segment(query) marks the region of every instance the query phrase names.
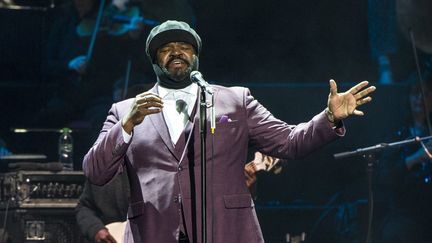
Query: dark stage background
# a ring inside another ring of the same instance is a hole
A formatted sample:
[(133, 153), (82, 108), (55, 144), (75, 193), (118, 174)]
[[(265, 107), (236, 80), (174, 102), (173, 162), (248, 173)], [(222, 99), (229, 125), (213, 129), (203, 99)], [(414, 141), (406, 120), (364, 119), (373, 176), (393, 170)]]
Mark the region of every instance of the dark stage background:
[[(200, 70), (209, 81), (221, 84), (255, 86), (254, 92), (272, 92), (271, 88), (298, 86), (316, 90), (316, 86), (326, 87), (330, 78), (334, 78), (339, 84), (356, 82), (367, 79), (376, 84), (378, 77), (377, 62), (371, 57), (368, 38), (367, 1), (346, 2), (331, 0), (309, 1), (270, 1), (266, 2), (252, 1), (206, 1), (190, 1), (196, 13), (197, 30), (203, 41), (203, 50), (200, 59)], [(41, 66), (44, 61), (43, 52), (47, 42), (47, 35), (54, 17), (56, 10), (42, 11), (0, 9), (0, 27), (2, 31), (0, 38), (0, 109), (3, 115), (0, 130), (1, 134), (9, 133), (10, 127), (31, 126), (29, 122), (42, 106), (53, 95), (51, 87), (57, 84), (48, 82), (41, 72)], [(413, 58), (409, 48), (409, 43), (399, 36), (399, 51), (392, 56), (393, 76), (397, 83), (402, 83), (413, 70)], [(279, 99), (270, 94), (263, 101), (269, 105), (273, 102), (286, 99), (286, 95)], [(313, 112), (307, 105), (300, 105), (302, 100), (295, 100), (296, 108)], [(326, 96), (322, 95), (317, 101), (325, 105)], [(67, 0), (56, 0), (57, 6)], [(405, 97), (388, 95), (396, 99)], [(8, 142), (9, 146), (18, 146), (11, 142)], [(302, 112), (300, 118), (306, 119)], [(302, 97), (309, 101), (311, 97)], [(292, 122), (298, 121), (286, 117)], [(19, 1), (22, 5), (28, 2)], [(286, 115), (282, 111), (279, 116)], [(323, 93), (328, 93), (325, 87)], [(381, 113), (380, 117), (386, 116)]]
[[(249, 86), (256, 98), (278, 117), (290, 123), (296, 123), (306, 120), (325, 108), (328, 92), (328, 78), (337, 79), (340, 90), (345, 90), (357, 81), (368, 80), (375, 84), (378, 77), (377, 63), (371, 57), (368, 39), (367, 1), (310, 0), (232, 1), (191, 0), (197, 19), (197, 30), (203, 41), (203, 50), (200, 59), (200, 69), (207, 79), (219, 84)], [(367, 186), (365, 174), (366, 164), (361, 158), (334, 160), (332, 154), (372, 145), (382, 142), (391, 142), (392, 137), (403, 124), (407, 114), (406, 86), (403, 82), (413, 69), (413, 62), (408, 43), (400, 37), (401, 49), (393, 58), (395, 85), (379, 85), (372, 104), (364, 106), (365, 117), (351, 118), (345, 121), (348, 131), (345, 138), (326, 147), (301, 161), (294, 161), (284, 166), (283, 173), (277, 175), (259, 174), (257, 203), (264, 233), (269, 242), (282, 242), (285, 233), (291, 232), (297, 234), (305, 231), (310, 232), (314, 225), (329, 207), (352, 204), (361, 211), (361, 221), (365, 219), (364, 203)], [(54, 160), (57, 147), (57, 133), (13, 134), (10, 129), (14, 127), (32, 127), (28, 122), (50, 95), (50, 85), (41, 74), (42, 51), (52, 19), (53, 11), (31, 11), (0, 9), (0, 109), (1, 115), (0, 134), (14, 153), (44, 153)], [(92, 131), (83, 130), (75, 133), (75, 167), (79, 170), (82, 157), (93, 141)], [(329, 216), (324, 220), (331, 220), (331, 225), (342, 208), (328, 210)], [(341, 236), (332, 228), (328, 234)], [(325, 223), (319, 223), (315, 227), (321, 229)], [(319, 242), (336, 242), (331, 238)], [(364, 224), (359, 227), (361, 232), (365, 231)], [(304, 216), (295, 221), (296, 215)], [(288, 207), (294, 204), (300, 207)]]

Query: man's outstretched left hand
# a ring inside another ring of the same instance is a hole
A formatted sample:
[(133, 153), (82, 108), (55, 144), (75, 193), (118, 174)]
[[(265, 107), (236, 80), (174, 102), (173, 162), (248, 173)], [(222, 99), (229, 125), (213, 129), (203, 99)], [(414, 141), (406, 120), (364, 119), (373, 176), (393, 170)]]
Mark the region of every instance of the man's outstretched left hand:
[(356, 108), (371, 101), (373, 99), (368, 95), (376, 90), (376, 86), (371, 86), (367, 87), (369, 83), (368, 81), (363, 81), (354, 86), (347, 91), (342, 93), (337, 93), (337, 84), (332, 78), (329, 82), (330, 86), (330, 92), (327, 105), (326, 112), (328, 118), (333, 124), (337, 124), (341, 120), (351, 115), (356, 115), (361, 116), (365, 114), (361, 111)]

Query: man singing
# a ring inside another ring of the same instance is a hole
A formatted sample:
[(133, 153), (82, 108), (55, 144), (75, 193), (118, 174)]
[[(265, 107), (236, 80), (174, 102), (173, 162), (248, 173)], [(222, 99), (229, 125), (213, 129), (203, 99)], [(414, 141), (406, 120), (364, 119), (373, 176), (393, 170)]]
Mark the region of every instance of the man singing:
[[(198, 68), (201, 40), (197, 33), (185, 23), (176, 21), (166, 21), (152, 30), (147, 38), (146, 50), (157, 76), (157, 84), (148, 91), (113, 105), (96, 142), (84, 158), (83, 169), (92, 183), (102, 185), (124, 170), (128, 173), (131, 189), (131, 198), (128, 214), (128, 226), (124, 242), (154, 243), (201, 242), (201, 205), (199, 105), (199, 87), (190, 81), (190, 73)], [(351, 115), (364, 115), (356, 108), (372, 100), (368, 95), (376, 89), (365, 80), (343, 93), (338, 93), (335, 81), (330, 80), (330, 92), (326, 109), (305, 123), (290, 125), (276, 118), (252, 96), (247, 88), (212, 85), (215, 97), (216, 115), (216, 129), (214, 135), (207, 131), (207, 136), (213, 138), (207, 140), (207, 206), (207, 242), (218, 243), (259, 243), (264, 242), (251, 197), (244, 178), (244, 164), (249, 143), (264, 154), (284, 159), (293, 159), (307, 155), (318, 148), (344, 135), (345, 129), (341, 120)]]

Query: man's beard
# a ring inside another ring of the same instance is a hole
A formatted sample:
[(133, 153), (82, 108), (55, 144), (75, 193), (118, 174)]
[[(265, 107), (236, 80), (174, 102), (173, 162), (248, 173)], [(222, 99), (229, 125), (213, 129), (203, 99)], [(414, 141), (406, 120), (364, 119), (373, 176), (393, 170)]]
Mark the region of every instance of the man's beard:
[[(189, 77), (190, 73), (191, 73), (193, 68), (190, 62), (187, 60), (183, 58), (179, 57), (173, 57), (173, 58), (169, 60), (165, 66), (161, 68), (163, 72), (164, 72), (166, 76), (175, 81), (181, 81)], [(183, 61), (187, 66), (188, 67), (184, 70), (181, 69), (170, 72), (167, 67), (168, 67), (173, 60), (176, 60), (174, 59), (179, 59)]]
[[(163, 67), (159, 64), (153, 64), (153, 68), (158, 79), (158, 83), (163, 87), (174, 89), (181, 89), (186, 87), (192, 83), (189, 75), (193, 71), (198, 69), (199, 65), (199, 61), (198, 57), (194, 55), (193, 58), (192, 63), (186, 67), (183, 71), (170, 73), (167, 68), (170, 65), (164, 65), (167, 67)], [(185, 62), (188, 63), (190, 62)]]
[(188, 77), (192, 71), (192, 67), (190, 65), (184, 70), (179, 70), (171, 72), (165, 67), (162, 68), (162, 71), (171, 79), (177, 81), (181, 81)]

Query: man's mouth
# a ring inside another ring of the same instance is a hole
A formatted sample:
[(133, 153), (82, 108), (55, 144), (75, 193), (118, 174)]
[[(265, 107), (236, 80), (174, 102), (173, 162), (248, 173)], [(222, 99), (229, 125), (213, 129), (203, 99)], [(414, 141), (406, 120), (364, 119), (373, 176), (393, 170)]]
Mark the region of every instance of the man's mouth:
[(174, 67), (174, 68), (179, 67), (186, 65), (188, 65), (188, 64), (185, 60), (177, 58), (175, 59), (170, 60), (167, 64), (167, 66)]

